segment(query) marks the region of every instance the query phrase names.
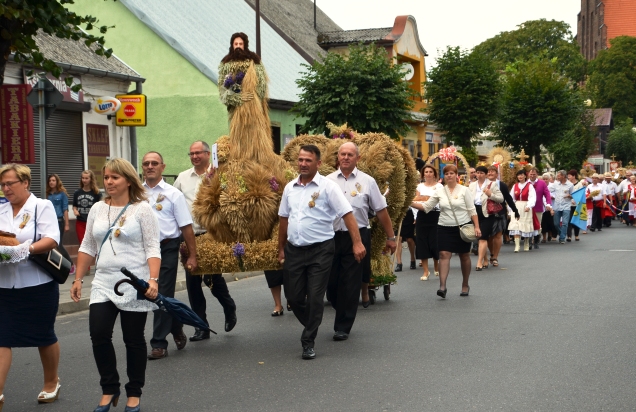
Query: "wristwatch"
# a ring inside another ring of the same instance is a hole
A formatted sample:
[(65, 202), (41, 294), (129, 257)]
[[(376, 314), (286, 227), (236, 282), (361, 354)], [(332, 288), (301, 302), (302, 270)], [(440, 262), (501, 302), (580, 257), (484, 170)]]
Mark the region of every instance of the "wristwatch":
[(396, 237), (391, 237), (393, 238), (387, 238), (387, 241), (396, 241)]

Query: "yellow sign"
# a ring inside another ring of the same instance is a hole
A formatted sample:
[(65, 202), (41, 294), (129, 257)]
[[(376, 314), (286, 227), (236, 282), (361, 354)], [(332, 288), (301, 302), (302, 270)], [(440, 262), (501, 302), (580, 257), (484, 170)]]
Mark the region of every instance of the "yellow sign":
[(116, 112), (117, 126), (131, 126), (138, 127), (147, 125), (146, 110), (146, 95), (117, 95), (116, 97), (121, 103), (121, 108)]

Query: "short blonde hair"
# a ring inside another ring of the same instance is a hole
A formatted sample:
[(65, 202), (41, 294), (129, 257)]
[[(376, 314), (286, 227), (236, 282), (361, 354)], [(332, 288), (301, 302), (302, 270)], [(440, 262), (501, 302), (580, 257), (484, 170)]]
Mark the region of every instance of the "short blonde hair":
[(27, 166), (22, 164), (10, 163), (0, 167), (0, 177), (5, 173), (11, 170), (15, 172), (18, 178), (22, 182), (27, 181), (29, 189), (31, 182), (31, 169)]
[[(129, 202), (134, 203), (147, 200), (147, 198), (145, 190), (136, 171), (130, 162), (121, 158), (115, 158), (108, 161), (103, 167), (102, 171), (104, 174), (106, 167), (114, 173), (118, 174), (124, 177), (130, 185), (129, 188)], [(104, 198), (109, 199), (109, 195)]]

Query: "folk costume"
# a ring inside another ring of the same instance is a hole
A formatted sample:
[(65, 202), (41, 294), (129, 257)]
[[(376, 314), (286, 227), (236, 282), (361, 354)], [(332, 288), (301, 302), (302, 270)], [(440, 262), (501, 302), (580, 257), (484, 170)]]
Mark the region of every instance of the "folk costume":
[[(536, 202), (536, 194), (533, 185), (529, 182), (522, 183), (518, 182), (513, 186), (512, 196), (515, 201), (515, 204), (519, 212), (520, 219), (511, 219), (509, 226), (509, 232), (511, 236), (515, 236), (515, 252), (519, 252), (519, 247), (520, 241), (519, 236), (524, 238), (524, 250), (529, 250), (529, 239), (535, 236), (538, 232), (540, 226), (536, 215), (533, 210)], [(526, 211), (526, 206), (531, 211)]]

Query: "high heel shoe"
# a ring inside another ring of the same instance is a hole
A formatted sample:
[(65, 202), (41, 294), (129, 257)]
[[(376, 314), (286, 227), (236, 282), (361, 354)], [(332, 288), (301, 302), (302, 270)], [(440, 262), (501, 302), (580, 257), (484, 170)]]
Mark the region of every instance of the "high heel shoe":
[(140, 412), (140, 400), (138, 404), (138, 405), (134, 407), (125, 406), (124, 412)]
[(469, 286), (466, 292), (462, 292), (461, 291), (460, 296), (465, 297), (465, 296), (469, 296), (470, 288), (470, 286)]
[(274, 310), (271, 314), (272, 317), (282, 316), (284, 314), (284, 310), (282, 307), (280, 311)]
[(1, 395), (0, 396), (0, 412), (2, 411), (4, 405), (4, 401), (5, 399), (3, 394)]
[(447, 291), (447, 290), (446, 288), (443, 292), (440, 288), (437, 292), (437, 295), (445, 299)]
[(112, 395), (111, 399), (108, 404), (104, 405), (99, 405), (95, 408), (93, 412), (108, 412), (110, 409), (111, 403), (113, 407), (117, 406), (120, 395), (120, 391), (116, 392), (118, 393)]
[(58, 377), (55, 390), (53, 392), (49, 392), (41, 391), (38, 395), (38, 403), (51, 403), (58, 399), (61, 385), (60, 386), (60, 381), (59, 377)]

